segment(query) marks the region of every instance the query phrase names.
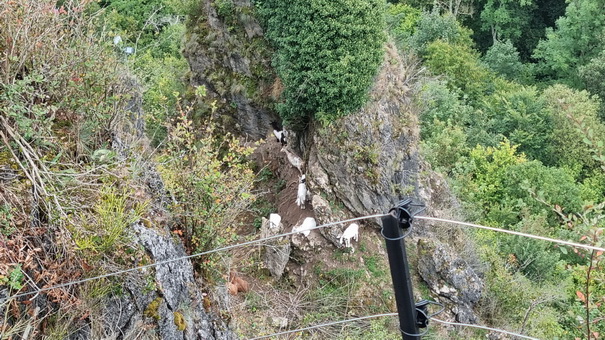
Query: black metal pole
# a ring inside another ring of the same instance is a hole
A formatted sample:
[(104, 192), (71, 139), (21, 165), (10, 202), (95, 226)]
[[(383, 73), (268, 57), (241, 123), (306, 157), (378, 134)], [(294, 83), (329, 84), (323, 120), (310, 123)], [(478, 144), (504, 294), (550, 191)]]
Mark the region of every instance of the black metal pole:
[[(397, 309), (399, 314), (400, 328), (403, 340), (419, 340), (420, 336), (414, 334), (419, 334), (419, 330), (417, 324), (417, 314), (414, 300), (412, 283), (409, 273), (409, 268), (403, 235), (403, 231), (397, 218), (392, 213), (382, 218), (383, 233), (385, 238), (391, 273), (395, 294)], [(398, 240), (388, 240), (393, 238)]]

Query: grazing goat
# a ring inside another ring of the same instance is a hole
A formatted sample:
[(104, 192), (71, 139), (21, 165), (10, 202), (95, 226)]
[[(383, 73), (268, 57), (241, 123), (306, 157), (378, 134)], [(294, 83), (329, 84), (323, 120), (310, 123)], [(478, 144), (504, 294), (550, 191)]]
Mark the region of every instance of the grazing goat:
[(273, 128), (273, 133), (279, 143), (280, 142), (283, 146), (287, 145), (287, 132), (284, 128), (279, 126), (280, 125), (276, 122), (274, 120), (271, 124)]
[(306, 238), (310, 233), (310, 230), (316, 227), (316, 222), (314, 218), (312, 217), (307, 217), (300, 226), (295, 226), (292, 230), (292, 232), (302, 232)]
[[(352, 250), (354, 253), (354, 249), (351, 244), (351, 239), (355, 239), (355, 241), (358, 241), (358, 232), (359, 228), (358, 224), (354, 223), (352, 223), (343, 233), (340, 237), (339, 239), (340, 243), (345, 245), (345, 247), (353, 249)], [(344, 239), (344, 244), (343, 242)]]
[(303, 163), (302, 159), (295, 154), (291, 152), (285, 147), (284, 147), (280, 150), (286, 154), (288, 160), (292, 165), (293, 166), (298, 169), (301, 174), (302, 174), (302, 167)]
[(269, 217), (270, 224), (269, 227), (272, 230), (277, 230), (281, 221), (281, 217), (280, 215), (275, 213), (271, 213)]
[(301, 209), (305, 209), (305, 204), (307, 192), (306, 185), (306, 177), (307, 176), (303, 175), (300, 178), (300, 183), (299, 181), (298, 187), (296, 203)]

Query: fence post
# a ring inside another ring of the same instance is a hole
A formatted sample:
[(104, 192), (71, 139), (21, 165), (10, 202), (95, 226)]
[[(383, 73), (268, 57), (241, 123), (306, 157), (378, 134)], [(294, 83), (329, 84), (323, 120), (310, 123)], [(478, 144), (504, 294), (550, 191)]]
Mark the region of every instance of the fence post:
[(400, 328), (403, 340), (420, 340), (419, 331), (417, 321), (417, 313), (413, 293), (413, 289), (409, 270), (402, 226), (402, 221), (409, 221), (407, 226), (409, 229), (410, 214), (402, 206), (406, 202), (401, 202), (399, 206), (391, 210), (391, 213), (386, 216), (382, 217), (382, 234), (385, 239), (393, 285), (395, 294), (397, 310), (399, 315)]

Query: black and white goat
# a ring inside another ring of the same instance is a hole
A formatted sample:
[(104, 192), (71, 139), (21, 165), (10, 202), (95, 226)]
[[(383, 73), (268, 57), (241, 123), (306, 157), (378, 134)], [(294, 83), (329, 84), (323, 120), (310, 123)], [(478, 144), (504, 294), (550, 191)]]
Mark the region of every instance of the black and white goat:
[(273, 133), (279, 143), (280, 142), (283, 146), (287, 145), (287, 136), (288, 134), (285, 128), (281, 127), (276, 121), (274, 121), (270, 124), (273, 128)]
[(307, 193), (306, 183), (306, 179), (305, 175), (302, 175), (299, 182), (298, 187), (296, 203), (301, 209), (305, 209), (305, 204)]

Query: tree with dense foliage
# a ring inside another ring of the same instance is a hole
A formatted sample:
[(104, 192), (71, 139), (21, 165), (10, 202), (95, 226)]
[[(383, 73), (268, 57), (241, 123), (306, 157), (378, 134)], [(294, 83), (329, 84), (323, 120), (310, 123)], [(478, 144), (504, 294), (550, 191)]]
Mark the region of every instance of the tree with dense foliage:
[(556, 20), (556, 29), (548, 28), (546, 32), (546, 39), (539, 42), (533, 56), (540, 60), (539, 67), (541, 74), (551, 79), (559, 79), (570, 85), (577, 86), (581, 85), (577, 72), (579, 67), (587, 64), (603, 50), (603, 37), (605, 26), (605, 0), (572, 0), (568, 5), (564, 16)]
[[(599, 55), (591, 59), (589, 63), (583, 66), (580, 66), (578, 70), (579, 75), (585, 87), (590, 93), (598, 95), (602, 101), (605, 100), (605, 48)], [(599, 112), (599, 114), (601, 121), (605, 121), (605, 106), (601, 105)]]
[(481, 59), (486, 66), (493, 71), (508, 80), (513, 80), (521, 82), (521, 83), (530, 82), (531, 76), (531, 66), (522, 63), (517, 49), (509, 39), (505, 41), (495, 41), (493, 45), (486, 52)]
[(471, 31), (459, 24), (456, 20), (454, 16), (447, 14), (442, 15), (436, 11), (423, 13), (418, 21), (414, 34), (410, 37), (407, 45), (421, 57), (426, 57), (428, 45), (437, 40), (441, 40), (450, 44), (470, 47), (472, 44), (471, 35)]
[(304, 129), (312, 118), (327, 122), (360, 108), (366, 100), (372, 82), (382, 61), (385, 23), (384, 18), (385, 0), (315, 0), (288, 2), (277, 0), (267, 0), (258, 5), (266, 27), (266, 37), (275, 45), (276, 53), (273, 63), (284, 86), (277, 109), (287, 125), (296, 130)]

